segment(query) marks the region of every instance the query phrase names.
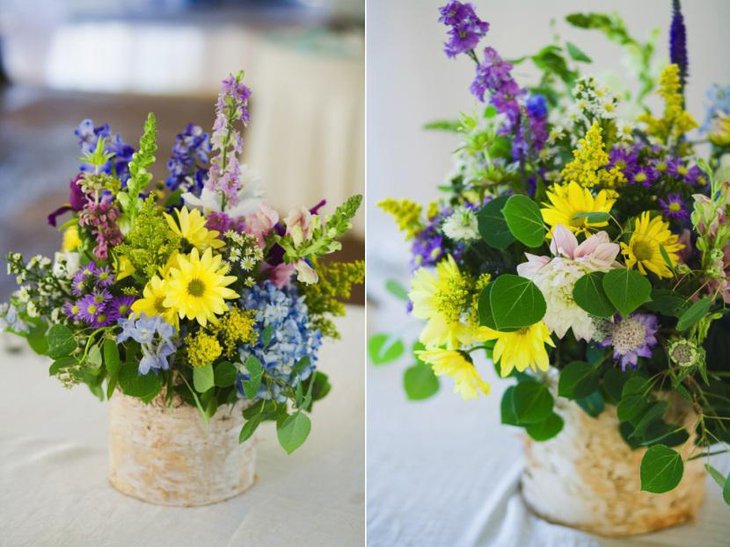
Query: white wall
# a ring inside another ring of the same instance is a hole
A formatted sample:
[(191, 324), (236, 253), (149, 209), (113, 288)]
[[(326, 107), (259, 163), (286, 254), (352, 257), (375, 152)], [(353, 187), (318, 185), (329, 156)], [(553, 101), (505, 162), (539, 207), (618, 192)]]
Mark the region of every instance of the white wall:
[[(457, 142), (453, 136), (421, 130), (423, 122), (440, 118), (453, 118), (462, 110), (470, 110), (475, 104), (468, 91), (474, 68), (467, 58), (447, 59), (441, 48), (446, 28), (437, 22), (438, 8), (446, 0), (368, 0), (367, 13), (368, 233), (368, 249), (371, 271), (383, 265), (384, 257), (393, 265), (407, 263), (406, 247), (399, 243), (393, 222), (374, 205), (386, 196), (411, 198), (422, 202), (437, 197), (436, 188), (450, 167), (449, 152)], [(555, 1), (525, 0), (472, 0), (481, 18), (490, 22), (491, 28), (483, 44), (493, 45), (506, 59), (534, 52), (551, 41), (550, 19), (554, 19), (562, 37), (575, 43), (594, 59), (593, 70), (597, 75), (608, 69), (622, 71), (622, 50), (595, 32), (573, 29), (564, 22), (565, 15), (575, 12), (616, 11), (623, 17), (631, 34), (644, 41), (653, 27), (661, 27), (657, 53), (664, 61), (668, 59), (668, 30), (671, 18), (671, 0), (565, 0)], [(705, 89), (712, 83), (730, 84), (729, 38), (730, 0), (684, 0), (683, 7), (688, 36), (689, 60), (688, 107), (699, 120), (704, 116), (703, 97)], [(514, 73), (522, 84), (530, 73), (519, 66)], [(369, 287), (376, 290), (377, 273), (370, 276)]]

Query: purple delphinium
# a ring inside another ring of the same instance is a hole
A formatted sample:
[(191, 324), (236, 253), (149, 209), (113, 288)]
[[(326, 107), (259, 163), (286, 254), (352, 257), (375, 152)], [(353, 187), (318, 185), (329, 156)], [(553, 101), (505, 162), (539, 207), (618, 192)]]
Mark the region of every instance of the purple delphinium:
[(206, 228), (217, 231), (222, 234), (230, 230), (242, 233), (245, 231), (245, 222), (243, 217), (234, 219), (224, 213), (218, 212), (211, 212), (207, 214), (206, 223)]
[(618, 317), (610, 327), (610, 334), (599, 344), (603, 347), (613, 347), (613, 359), (620, 363), (623, 371), (629, 366), (637, 368), (639, 357), (649, 358), (653, 347), (657, 344), (656, 333), (658, 329), (658, 322), (656, 316), (650, 314), (635, 312), (624, 318)]
[(450, 57), (473, 50), (489, 29), (489, 24), (478, 17), (472, 4), (464, 3), (454, 0), (450, 0), (447, 4), (439, 9), (440, 16), (438, 21), (449, 27), (449, 40), (444, 43), (444, 52)]
[(174, 191), (180, 189), (185, 192), (191, 192), (198, 197), (207, 179), (209, 166), (208, 164), (211, 151), (210, 137), (200, 126), (189, 123), (183, 132), (177, 135), (175, 143), (172, 150), (172, 154), (167, 164), (169, 175), (166, 181), (167, 187)]
[(680, 3), (680, 0), (673, 0), (673, 8), (672, 19), (670, 29), (670, 62), (679, 66), (679, 75), (682, 88), (684, 88), (688, 74), (688, 61), (686, 37), (686, 29)]
[[(129, 177), (128, 165), (134, 153), (134, 148), (124, 142), (120, 134), (111, 135), (108, 123), (96, 127), (91, 119), (84, 119), (73, 133), (79, 138), (79, 145), (83, 154), (92, 153), (96, 147), (99, 138), (105, 138), (105, 152), (114, 155), (101, 169), (102, 173), (114, 174), (125, 184)], [(84, 163), (79, 167), (82, 172), (95, 170), (94, 166)]]
[(123, 329), (116, 339), (120, 343), (132, 339), (140, 344), (142, 355), (138, 369), (138, 374), (145, 375), (152, 369), (159, 370), (169, 370), (168, 357), (177, 351), (173, 339), (175, 332), (174, 327), (158, 316), (149, 317), (142, 313), (141, 316), (118, 320), (118, 325)]
[(685, 219), (689, 216), (684, 203), (679, 193), (674, 193), (669, 195), (668, 195), (666, 200), (661, 198), (657, 200), (661, 206), (663, 211), (667, 217), (678, 219)]

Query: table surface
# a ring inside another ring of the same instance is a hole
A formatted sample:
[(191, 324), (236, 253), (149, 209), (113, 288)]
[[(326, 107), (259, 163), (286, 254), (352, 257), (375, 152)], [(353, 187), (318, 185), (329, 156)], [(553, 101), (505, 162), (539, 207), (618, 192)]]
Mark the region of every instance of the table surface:
[(349, 306), (347, 317), (337, 321), (343, 339), (325, 344), (320, 353), (320, 369), (329, 374), (334, 390), (314, 407), (312, 433), (304, 446), (288, 457), (277, 443), (274, 425), (267, 422), (259, 429), (257, 451), (257, 480), (253, 487), (242, 495), (222, 503), (200, 508), (171, 508), (152, 505), (127, 497), (111, 487), (106, 478), (107, 405), (96, 400), (83, 385), (66, 391), (56, 379), (48, 376), (48, 361), (29, 352), (11, 354), (0, 350), (0, 372), (3, 378), (0, 399), (0, 546), (158, 546), (162, 545), (249, 546), (355, 546), (364, 544), (364, 309)]
[[(367, 494), (368, 546), (373, 547), (410, 546), (571, 547), (621, 546), (726, 546), (730, 535), (730, 508), (724, 504), (719, 487), (708, 478), (707, 494), (697, 522), (626, 540), (612, 541), (543, 521), (528, 511), (519, 493), (519, 479), (523, 464), (521, 439), (518, 429), (500, 425), (499, 405), (502, 393), (509, 383), (498, 379), (491, 368), (484, 363), (480, 366), (492, 387), (490, 395), (475, 401), (464, 401), (452, 391), (453, 383), (448, 379), (442, 381), (439, 393), (431, 401), (407, 402), (402, 386), (402, 373), (411, 362), (404, 357), (399, 363), (368, 367), (367, 394), (368, 421)], [(404, 339), (416, 337), (421, 324), (407, 317), (399, 302), (389, 304), (384, 297), (381, 309), (368, 311), (369, 332), (398, 332)], [(714, 464), (726, 473), (730, 467), (729, 458), (715, 458)]]

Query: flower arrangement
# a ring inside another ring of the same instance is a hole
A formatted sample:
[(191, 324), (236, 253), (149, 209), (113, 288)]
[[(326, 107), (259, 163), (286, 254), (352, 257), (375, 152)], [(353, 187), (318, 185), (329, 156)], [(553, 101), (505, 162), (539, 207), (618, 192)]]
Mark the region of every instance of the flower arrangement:
[(19, 288), (0, 309), (0, 321), (5, 330), (24, 337), (35, 352), (53, 359), (49, 372), (67, 386), (83, 383), (100, 399), (111, 398), (118, 391), (147, 403), (155, 399), (195, 406), (207, 421), (221, 408), (245, 401), (240, 442), (247, 440), (264, 420), (276, 420), (279, 442), (289, 454), (304, 442), (311, 428), (308, 412), (331, 389), (326, 375), (317, 370), (317, 353), (324, 338), (339, 336), (331, 317), (345, 314), (342, 300), (348, 298), (353, 284), (363, 283), (364, 262), (321, 262), (320, 258), (342, 248), (337, 239), (348, 231), (362, 196), (353, 196), (327, 216), (321, 212), (324, 200), (310, 209), (298, 207), (283, 218), (264, 200), (256, 179), (238, 161), (243, 148), (242, 129), (249, 123), (249, 92), (241, 72), (223, 80), (212, 134), (190, 123), (177, 137), (164, 183), (154, 181), (150, 171), (157, 149), (155, 116), (149, 113), (137, 150), (112, 133), (107, 125), (97, 126), (85, 119), (76, 130), (83, 156), (79, 174), (70, 181), (69, 202), (49, 215), (49, 224), (56, 226), (62, 214), (71, 215), (59, 228), (63, 234), (62, 248), (53, 259), (38, 256), (27, 261), (12, 251), (7, 258), (9, 274), (16, 277)]
[[(440, 21), (448, 28), (447, 56), (469, 58), (477, 65), (470, 91), (481, 106), (455, 121), (433, 122), (427, 128), (454, 131), (461, 137), (441, 199), (424, 206), (405, 199), (386, 199), (378, 205), (393, 217), (411, 245), (412, 278), (410, 291), (390, 280), (390, 291), (406, 299), (409, 313), (425, 322), (413, 352), (416, 364), (406, 370), (403, 384), (410, 399), (425, 399), (438, 392), (440, 377), (452, 377), (455, 391), (467, 400), (490, 392), (474, 358), (485, 354), (501, 377), (517, 381), (503, 392), (501, 422), (523, 428), (536, 443), (556, 437), (564, 429), (564, 419), (555, 411), (557, 399), (574, 401), (590, 416), (597, 417), (610, 405), (615, 405), (622, 438), (631, 448), (647, 447), (640, 468), (642, 490), (659, 494), (678, 487), (687, 461), (706, 457), (708, 471), (729, 496), (730, 479), (709, 465), (709, 455), (726, 451), (730, 437), (730, 317), (730, 228), (727, 221), (730, 203), (730, 88), (713, 87), (707, 95), (711, 103), (702, 127), (685, 108), (684, 89), (689, 77), (684, 20), (676, 0), (670, 36), (670, 60), (656, 80), (653, 75), (654, 41), (641, 42), (630, 35), (618, 15), (571, 14), (566, 21), (576, 28), (596, 30), (627, 49), (639, 87), (616, 94), (594, 77), (582, 73), (592, 59), (575, 44), (559, 40), (534, 54), (507, 61), (490, 45), (479, 50), (490, 28), (470, 4), (452, 0), (440, 9)], [(371, 360), (378, 365), (403, 354), (405, 341), (381, 332), (370, 339)], [(526, 87), (513, 76), (514, 65), (531, 62), (539, 72), (539, 81)], [(686, 406), (692, 421), (672, 419), (671, 407)], [(664, 106), (654, 113), (643, 101), (655, 92)]]

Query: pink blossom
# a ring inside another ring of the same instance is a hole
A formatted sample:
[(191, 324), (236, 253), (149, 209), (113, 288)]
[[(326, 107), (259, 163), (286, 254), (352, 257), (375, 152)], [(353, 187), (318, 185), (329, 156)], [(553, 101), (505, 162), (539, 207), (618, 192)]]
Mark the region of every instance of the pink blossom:
[(265, 203), (260, 203), (256, 212), (245, 218), (246, 226), (246, 232), (256, 237), (258, 245), (262, 248), (266, 247), (265, 239), (268, 234), (272, 231), (279, 220), (279, 214)]
[(278, 288), (283, 288), (289, 285), (291, 281), (291, 278), (295, 271), (295, 266), (292, 264), (281, 263), (272, 267), (269, 263), (264, 263), (262, 270), (264, 273), (268, 275), (268, 279)]
[(288, 215), (284, 220), (286, 227), (286, 235), (290, 237), (297, 248), (302, 242), (310, 239), (312, 235), (314, 227), (313, 216), (308, 209), (301, 207), (300, 208), (291, 210)]
[(554, 256), (562, 256), (585, 264), (591, 271), (604, 270), (611, 268), (620, 249), (619, 245), (611, 242), (608, 234), (604, 231), (593, 234), (579, 245), (575, 235), (562, 225), (557, 225), (554, 229), (550, 249)]

